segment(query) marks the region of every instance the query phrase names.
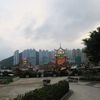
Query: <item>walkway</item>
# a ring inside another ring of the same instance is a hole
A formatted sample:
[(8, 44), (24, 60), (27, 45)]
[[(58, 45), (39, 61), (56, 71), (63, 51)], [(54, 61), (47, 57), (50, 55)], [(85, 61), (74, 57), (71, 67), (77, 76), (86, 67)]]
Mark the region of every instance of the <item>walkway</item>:
[(0, 100), (9, 100), (9, 98), (13, 98), (17, 96), (19, 94), (24, 94), (26, 92), (33, 90), (37, 88), (41, 88), (43, 85), (43, 81), (42, 83), (43, 79), (51, 79), (51, 84), (56, 83), (61, 80), (63, 80), (67, 78), (65, 77), (49, 77), (47, 78), (22, 78), (18, 80), (17, 81), (12, 83), (8, 85), (0, 85)]
[(100, 100), (100, 83), (97, 84), (95, 83), (96, 84), (92, 83), (94, 84), (87, 82), (89, 83), (84, 82), (81, 82), (77, 83), (70, 83), (70, 89), (73, 90), (74, 93), (72, 95), (69, 99), (70, 100)]

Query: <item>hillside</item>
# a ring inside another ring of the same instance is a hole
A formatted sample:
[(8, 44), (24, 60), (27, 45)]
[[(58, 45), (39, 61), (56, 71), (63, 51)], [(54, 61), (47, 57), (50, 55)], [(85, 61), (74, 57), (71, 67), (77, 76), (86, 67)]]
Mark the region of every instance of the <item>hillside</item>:
[(0, 66), (2, 66), (9, 67), (13, 65), (13, 56), (10, 57), (5, 59), (1, 61), (0, 62)]
[[(0, 66), (10, 67), (13, 66), (13, 56), (10, 57), (5, 59), (1, 61), (0, 62)], [(19, 59), (21, 59), (22, 55), (22, 53), (19, 54)]]

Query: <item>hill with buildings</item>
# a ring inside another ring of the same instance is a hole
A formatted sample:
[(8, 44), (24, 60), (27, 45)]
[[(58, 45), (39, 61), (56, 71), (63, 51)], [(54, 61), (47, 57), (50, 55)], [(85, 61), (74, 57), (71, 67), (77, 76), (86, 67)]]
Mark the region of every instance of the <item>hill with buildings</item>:
[[(24, 52), (19, 53), (19, 50), (16, 50), (13, 55), (14, 56), (12, 56), (1, 61), (0, 62), (0, 66), (10, 67), (17, 64), (21, 61), (21, 59), (27, 58), (27, 60), (30, 64), (34, 66), (37, 65), (41, 65), (46, 64), (53, 61), (54, 63), (53, 59), (55, 58), (55, 51), (41, 50), (37, 51), (34, 49), (27, 49), (23, 51)], [(75, 64), (78, 65), (82, 63), (85, 63), (87, 59), (86, 60), (86, 56), (83, 52), (82, 49), (74, 49), (70, 50), (68, 49), (64, 49), (66, 56), (67, 63), (71, 64)]]

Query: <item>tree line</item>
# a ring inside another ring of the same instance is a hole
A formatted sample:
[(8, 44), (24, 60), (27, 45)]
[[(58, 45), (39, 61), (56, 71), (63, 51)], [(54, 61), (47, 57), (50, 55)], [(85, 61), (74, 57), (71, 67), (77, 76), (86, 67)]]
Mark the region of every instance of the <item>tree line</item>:
[(90, 37), (88, 38), (83, 39), (83, 42), (85, 46), (84, 51), (86, 54), (86, 55), (90, 62), (96, 65), (100, 62), (100, 27), (98, 27), (97, 30), (95, 30), (91, 32), (90, 33)]

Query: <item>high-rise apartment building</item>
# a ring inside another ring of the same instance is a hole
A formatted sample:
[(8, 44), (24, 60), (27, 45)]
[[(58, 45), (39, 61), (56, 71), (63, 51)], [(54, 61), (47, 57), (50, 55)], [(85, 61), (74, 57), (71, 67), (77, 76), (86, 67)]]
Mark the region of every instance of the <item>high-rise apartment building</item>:
[(72, 52), (72, 50), (66, 49), (65, 48), (66, 59), (68, 63), (73, 63), (74, 62)]
[(49, 63), (50, 62), (49, 55), (49, 51), (47, 50), (39, 50), (39, 63), (40, 65)]
[(87, 59), (85, 54), (82, 49), (76, 49), (68, 50), (70, 49), (65, 49), (65, 52), (67, 56), (67, 61), (70, 63), (78, 64), (85, 63)]
[(17, 50), (14, 52), (13, 61), (13, 65), (15, 65), (19, 63), (19, 50)]
[(55, 58), (55, 51), (53, 50), (51, 51), (49, 51), (49, 62), (54, 62)]
[(36, 50), (34, 49), (26, 49), (28, 50), (24, 50), (22, 53), (22, 59), (25, 58), (27, 58), (28, 62), (32, 64), (32, 65), (36, 65)]
[(81, 54), (81, 61), (82, 63), (86, 63), (88, 60), (85, 53), (84, 53), (82, 49)]

